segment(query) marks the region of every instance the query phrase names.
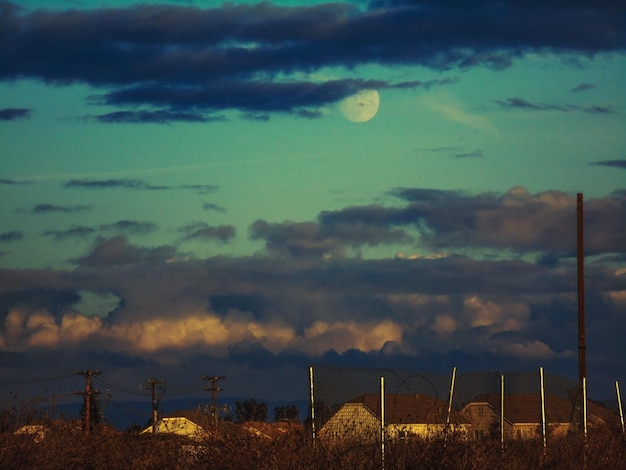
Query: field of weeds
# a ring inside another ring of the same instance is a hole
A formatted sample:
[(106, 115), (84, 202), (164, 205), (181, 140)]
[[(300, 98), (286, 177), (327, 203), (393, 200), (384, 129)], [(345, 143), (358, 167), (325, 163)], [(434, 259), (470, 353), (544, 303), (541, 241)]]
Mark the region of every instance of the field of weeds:
[[(115, 431), (105, 427), (94, 429), (87, 436), (75, 423), (57, 424), (44, 433), (24, 434), (6, 432), (0, 433), (0, 469), (151, 469), (183, 469), (192, 468), (218, 470), (264, 469), (269, 470), (318, 470), (344, 469), (379, 470), (382, 466), (380, 446), (375, 444), (313, 442), (307, 433), (297, 428), (271, 438), (252, 434), (240, 426), (233, 425), (202, 440), (194, 440), (174, 435), (149, 435)], [(589, 432), (586, 443), (581, 435), (576, 434), (550, 440), (545, 450), (541, 439), (509, 441), (502, 452), (499, 440), (466, 441), (450, 436), (446, 439), (420, 439), (389, 441), (385, 444), (384, 468), (388, 470), (417, 469), (591, 469), (623, 468), (626, 461), (626, 443), (620, 429), (600, 428)]]

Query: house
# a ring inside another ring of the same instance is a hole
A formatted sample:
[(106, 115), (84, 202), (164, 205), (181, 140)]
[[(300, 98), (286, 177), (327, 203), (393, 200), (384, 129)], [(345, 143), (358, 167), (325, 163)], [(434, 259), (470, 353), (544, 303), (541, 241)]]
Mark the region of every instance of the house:
[[(542, 436), (542, 429), (541, 394), (523, 393), (525, 394), (505, 394), (504, 401), (504, 439), (530, 438)], [(486, 394), (480, 395), (464, 406), (460, 413), (472, 424), (473, 437), (478, 438), (490, 436), (499, 437), (501, 422), (500, 414), (501, 408), (501, 394)], [(579, 426), (581, 413), (579, 404), (567, 399), (552, 395), (545, 395), (545, 411), (546, 433), (554, 436), (566, 434)], [(589, 427), (605, 424), (615, 418), (611, 412), (598, 404), (589, 401), (587, 407), (587, 418)]]
[[(443, 434), (446, 430), (447, 411), (448, 407), (447, 403), (435, 397), (427, 395), (401, 394), (391, 394), (385, 396), (385, 407), (384, 411), (386, 436), (390, 438), (431, 437)], [(365, 394), (357, 397), (344, 404), (329, 420), (321, 429), (318, 434), (320, 438), (331, 438), (354, 439), (372, 441), (379, 439), (381, 435), (381, 411), (380, 394)], [(456, 432), (467, 433), (469, 428), (467, 420), (452, 408), (448, 429)]]
[(142, 434), (155, 433), (179, 435), (196, 439), (201, 439), (208, 436), (209, 432), (212, 427), (210, 416), (198, 410), (184, 410), (174, 412), (167, 415), (162, 418), (157, 422), (155, 427), (149, 426), (140, 433)]

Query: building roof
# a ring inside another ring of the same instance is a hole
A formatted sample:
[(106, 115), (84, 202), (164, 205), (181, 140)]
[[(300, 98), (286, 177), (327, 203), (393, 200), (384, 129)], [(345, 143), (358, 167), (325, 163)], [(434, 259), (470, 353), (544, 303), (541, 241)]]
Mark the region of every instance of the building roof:
[[(385, 397), (385, 424), (446, 424), (448, 403), (433, 396), (422, 394), (387, 394)], [(380, 420), (380, 395), (376, 394), (362, 394), (347, 403), (358, 403), (363, 404)], [(450, 424), (464, 424), (468, 422), (464, 417), (459, 414), (456, 410), (452, 409), (450, 416)]]
[[(210, 416), (198, 410), (178, 410), (162, 417), (157, 423), (155, 431), (158, 433), (168, 433), (189, 435), (190, 434), (207, 434), (212, 428), (212, 421)], [(151, 424), (142, 431), (142, 433), (151, 433), (153, 429)]]
[[(504, 414), (506, 419), (513, 423), (541, 423), (541, 394), (522, 393), (520, 394), (505, 394), (504, 403)], [(545, 395), (545, 401), (546, 423), (570, 423), (579, 421), (580, 405), (570, 400), (553, 395)], [(588, 400), (587, 409), (588, 422), (597, 423), (603, 423), (616, 418), (614, 414), (605, 408)], [(488, 403), (499, 415), (501, 406), (500, 394), (486, 394), (478, 396), (465, 406), (480, 403)]]
[(207, 414), (199, 410), (178, 410), (171, 413), (164, 415), (163, 418), (175, 419), (176, 418), (185, 418), (200, 427), (207, 431), (212, 428), (212, 418)]

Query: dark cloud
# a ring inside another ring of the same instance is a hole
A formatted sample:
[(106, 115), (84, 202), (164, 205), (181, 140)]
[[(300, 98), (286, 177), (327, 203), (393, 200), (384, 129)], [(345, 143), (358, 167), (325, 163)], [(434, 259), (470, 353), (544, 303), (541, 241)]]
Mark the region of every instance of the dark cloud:
[(25, 185), (33, 183), (29, 181), (17, 180), (6, 178), (0, 178), (0, 185)]
[(187, 190), (191, 190), (199, 194), (207, 194), (212, 193), (218, 190), (218, 186), (207, 184), (190, 184), (173, 187), (164, 185), (154, 185), (139, 179), (108, 179), (104, 180), (88, 179), (73, 179), (64, 183), (63, 188), (69, 188), (92, 189), (124, 189), (139, 190), (156, 191), (178, 189)]
[[(120, 316), (113, 321), (120, 335), (140, 319), (156, 321), (184, 322), (187, 315), (197, 310), (184, 305), (195, 299), (202, 300), (208, 293), (210, 302), (223, 319), (230, 318), (232, 331), (241, 323), (263, 320), (256, 326), (271, 325), (275, 318), (301, 332), (318, 322), (329, 327), (336, 321), (341, 324), (379, 322), (387, 319), (404, 326), (404, 340), (409, 344), (442, 352), (461, 344), (466, 352), (488, 347), (484, 342), (495, 333), (485, 329), (475, 330), (472, 324), (479, 317), (483, 325), (495, 325), (513, 320), (524, 323), (529, 314), (527, 303), (534, 305), (532, 321), (537, 325), (553, 321), (546, 317), (555, 305), (560, 305), (562, 310), (554, 310), (554, 326), (524, 333), (522, 342), (542, 340), (557, 350), (563, 349), (555, 336), (571, 326), (557, 321), (561, 311), (572, 311), (566, 296), (575, 296), (575, 264), (555, 270), (519, 261), (479, 261), (461, 257), (450, 257), (441, 259), (389, 260), (343, 260), (339, 262), (299, 265), (264, 258), (244, 259), (211, 258), (205, 261), (168, 264), (158, 263), (142, 267), (142, 263), (109, 266), (115, 270), (72, 274), (69, 279), (78, 286), (101, 289), (105, 286), (120, 293), (125, 300)], [(609, 273), (590, 267), (589, 273), (600, 290), (623, 289), (625, 285)], [(446, 327), (440, 318), (454, 319), (456, 333), (447, 339), (434, 332)], [(337, 331), (344, 340), (349, 337), (343, 329)], [(550, 299), (564, 298), (551, 307)], [(608, 306), (609, 311), (619, 311), (619, 306)], [(137, 308), (151, 310), (141, 314)], [(416, 307), (421, 314), (415, 317)]]
[(27, 307), (33, 310), (45, 309), (51, 312), (58, 312), (61, 306), (70, 305), (80, 300), (80, 296), (77, 291), (71, 289), (39, 285), (35, 282), (33, 286), (22, 284), (15, 290), (8, 289), (0, 294), (0, 318), (5, 319), (9, 311), (13, 308), (22, 308)]
[[(371, 231), (381, 236), (393, 234), (387, 241), (398, 241), (396, 232), (384, 232), (400, 228), (417, 230), (420, 235), (418, 244), (431, 249), (443, 249), (464, 250), (468, 248), (505, 249), (524, 252), (529, 251), (569, 254), (575, 253), (576, 203), (575, 197), (556, 191), (550, 191), (533, 195), (522, 188), (515, 188), (502, 195), (491, 193), (471, 195), (456, 191), (400, 188), (391, 193), (409, 203), (404, 207), (364, 206), (322, 212), (318, 218), (326, 233), (333, 227), (349, 227), (353, 233), (367, 234)], [(594, 222), (595, 229), (585, 243), (589, 252), (623, 252), (626, 245), (626, 207), (623, 196), (615, 196), (587, 201), (587, 217)], [(268, 237), (272, 232), (264, 232), (273, 245), (288, 246), (292, 233), (281, 229), (281, 236)], [(360, 239), (356, 236), (348, 239), (355, 244)], [(358, 243), (368, 243), (366, 234)], [(335, 242), (341, 246), (342, 237), (336, 237)], [(317, 226), (312, 233), (321, 231)], [(377, 243), (385, 243), (382, 238)]]
[(269, 114), (253, 113), (246, 113), (241, 116), (241, 118), (248, 121), (266, 122), (270, 121), (271, 118)]
[[(285, 374), (291, 378), (303, 374), (301, 389), (290, 383), (290, 388), (306, 397), (306, 367), (319, 361), (336, 365), (446, 371), (456, 365), (462, 370), (537, 370), (539, 364), (549, 370), (576, 372), (576, 262), (540, 263), (506, 257), (505, 250), (497, 260), (464, 256), (364, 259), (357, 257), (315, 258), (315, 242), (339, 250), (341, 243), (352, 243), (356, 236), (342, 238), (341, 228), (351, 225), (358, 239), (376, 241), (368, 227), (410, 223), (418, 212), (432, 225), (440, 211), (444, 220), (459, 218), (457, 224), (433, 225), (446, 238), (483, 212), (520, 217), (519, 226), (527, 230), (544, 210), (575, 209), (575, 198), (558, 192), (531, 194), (517, 189), (503, 195), (454, 192), (404, 188), (393, 191), (408, 205), (395, 210), (373, 205), (320, 214), (317, 222), (272, 224), (258, 221), (253, 227), (270, 246), (267, 252), (247, 257), (216, 256), (205, 259), (184, 259), (171, 247), (140, 247), (122, 237), (98, 240), (73, 271), (0, 269), (0, 309), (3, 313), (3, 354), (20, 353), (11, 364), (33, 375), (32, 364), (47, 364), (47, 371), (94, 367), (121, 376), (114, 382), (136, 384), (137, 376), (158, 376), (173, 381), (205, 374), (207, 365), (228, 377), (229, 390), (235, 393), (246, 384), (261, 394), (256, 378), (262, 379), (265, 393), (282, 393)], [(588, 316), (589, 375), (595, 379), (602, 372), (593, 365), (607, 357), (623, 357), (625, 344), (618, 339), (623, 326), (626, 277), (602, 263), (587, 263), (589, 306), (596, 313)], [(68, 308), (80, 299), (80, 291), (113, 292), (120, 300), (118, 308), (102, 320)], [(622, 199), (590, 199), (586, 204), (587, 236), (614, 228), (597, 222), (599, 218), (614, 217)], [(291, 245), (295, 254), (309, 253), (305, 260), (284, 259)], [(514, 245), (515, 239), (499, 226), (491, 228)], [(626, 372), (617, 359), (611, 369), (617, 378)], [(562, 219), (547, 219), (556, 226)]]
[(606, 160), (598, 161), (591, 163), (591, 165), (602, 166), (612, 167), (617, 168), (625, 168), (626, 170), (626, 159), (615, 159), (613, 160)]
[(203, 210), (214, 211), (223, 213), (227, 211), (226, 210), (225, 208), (212, 203), (204, 203), (202, 207)]
[(457, 82), (459, 79), (451, 78), (446, 78), (444, 79), (435, 79), (427, 81), (421, 81), (417, 80), (413, 81), (400, 82), (386, 85), (386, 88), (395, 89), (409, 89), (420, 88), (429, 89), (434, 86), (439, 85), (449, 85)]
[(57, 212), (64, 213), (68, 214), (81, 212), (89, 210), (94, 207), (90, 205), (84, 205), (64, 206), (54, 205), (45, 203), (35, 205), (32, 210), (35, 213), (48, 213)]
[(29, 118), (31, 114), (32, 110), (25, 108), (5, 108), (0, 110), (0, 121), (11, 121), (21, 119)]
[(171, 188), (165, 186), (160, 186), (152, 185), (141, 180), (135, 179), (117, 179), (97, 180), (87, 179), (89, 180), (77, 179), (73, 179), (66, 182), (62, 187), (69, 188), (94, 189), (107, 189), (114, 188), (141, 190), (166, 190)]
[(314, 72), (331, 66), (351, 70), (360, 65), (418, 65), (440, 69), (480, 66), (504, 68), (526, 52), (580, 53), (589, 54), (625, 50), (625, 7), (619, 2), (495, 2), (489, 0), (467, 3), (450, 0), (442, 2), (373, 2), (368, 10), (351, 3), (333, 3), (302, 7), (285, 7), (264, 3), (202, 8), (166, 5), (141, 5), (120, 9), (56, 10), (22, 10), (7, 2), (0, 7), (0, 60), (3, 64), (0, 79), (32, 78), (60, 84), (80, 82), (109, 89), (99, 98), (101, 102), (118, 106), (153, 105), (157, 110), (123, 110), (95, 117), (102, 122), (163, 122), (184, 121), (205, 122), (207, 118), (200, 110), (237, 109), (249, 113), (289, 112), (309, 118), (318, 117), (318, 108), (364, 88), (430, 86), (428, 82), (372, 83), (353, 81), (304, 82), (293, 79), (298, 74)]
[(296, 117), (308, 119), (318, 119), (322, 117), (324, 117), (323, 116), (322, 112), (318, 110), (302, 109), (297, 109), (294, 114)]
[(15, 231), (0, 232), (0, 242), (12, 242), (16, 241), (21, 240), (25, 237), (24, 236), (23, 232), (15, 230)]
[(78, 265), (86, 267), (96, 267), (119, 266), (138, 264), (144, 264), (163, 263), (174, 258), (176, 254), (176, 250), (172, 247), (164, 246), (153, 248), (148, 248), (136, 247), (128, 243), (125, 237), (119, 236), (108, 239), (99, 238), (95, 241), (91, 252), (85, 256), (74, 260)]
[[(306, 366), (324, 361), (336, 365), (446, 371), (456, 365), (462, 370), (536, 370), (539, 365), (554, 371), (576, 374), (577, 328), (577, 265), (572, 255), (575, 249), (576, 196), (555, 190), (532, 194), (521, 187), (502, 193), (479, 193), (398, 187), (386, 195), (394, 196), (393, 206), (371, 204), (321, 212), (314, 221), (272, 223), (261, 219), (250, 226), (250, 236), (265, 243), (266, 250), (251, 256), (216, 256), (205, 259), (187, 258), (171, 246), (140, 246), (123, 237), (99, 238), (71, 270), (0, 268), (0, 361), (11, 361), (12, 372), (30, 377), (38, 371), (70, 373), (77, 369), (95, 368), (116, 375), (115, 383), (136, 385), (137, 377), (160, 376), (175, 384), (208, 372), (228, 375), (229, 393), (285, 393), (285, 387), (306, 397)], [(585, 199), (586, 272), (589, 316), (587, 324), (590, 380), (597, 388), (607, 357), (623, 358), (626, 279), (623, 269), (626, 258), (626, 191), (619, 190), (609, 196)], [(401, 242), (422, 250), (445, 250), (455, 254), (366, 258), (349, 255), (363, 246), (378, 246)], [(115, 296), (117, 307), (103, 318), (78, 311), (76, 305), (85, 291)], [(183, 227), (183, 235), (230, 239), (229, 227), (197, 223)], [(136, 233), (155, 228), (148, 222), (120, 220), (97, 229)], [(610, 360), (611, 382), (626, 373), (622, 360)], [(494, 256), (473, 256), (475, 247), (492, 249)], [(62, 237), (89, 227), (78, 227), (49, 234)], [(537, 251), (537, 256), (519, 256), (512, 251)]]
[(454, 152), (458, 150), (458, 147), (448, 146), (440, 146), (442, 147), (426, 148), (416, 148), (415, 150), (423, 152), (435, 153), (439, 153), (446, 152), (444, 153)]
[(215, 121), (223, 121), (225, 118), (215, 117), (208, 117), (198, 113), (181, 112), (177, 112), (166, 110), (144, 110), (140, 111), (119, 111), (91, 117), (84, 117), (87, 119), (94, 119), (99, 122), (108, 123), (137, 123), (164, 124), (174, 122), (188, 122), (203, 123)]
[(191, 224), (181, 228), (180, 231), (185, 233), (185, 240), (201, 239), (206, 240), (215, 240), (223, 242), (226, 242), (234, 238), (236, 234), (236, 230), (234, 226), (230, 225), (211, 226), (205, 223), (201, 222), (199, 223)]
[(52, 230), (44, 231), (43, 234), (45, 236), (50, 237), (58, 241), (73, 238), (84, 238), (89, 236), (95, 233), (95, 229), (90, 227), (80, 226), (75, 226), (66, 230)]
[(193, 185), (184, 185), (179, 188), (184, 189), (189, 189), (196, 192), (198, 194), (207, 194), (215, 192), (219, 189), (219, 187), (214, 185), (208, 184), (195, 184)]
[(475, 150), (477, 151), (467, 153), (457, 154), (456, 153), (455, 158), (482, 158), (483, 154), (482, 150)]
[(104, 224), (100, 226), (100, 230), (110, 230), (115, 231), (120, 233), (139, 234), (146, 234), (152, 232), (156, 229), (156, 225), (152, 223), (148, 222), (142, 222), (126, 220), (120, 220), (116, 222), (111, 224)]
[(593, 106), (578, 107), (577, 109), (581, 110), (583, 112), (590, 114), (613, 114), (615, 111), (609, 106), (591, 105)]
[(243, 82), (215, 80), (200, 86), (173, 87), (165, 85), (136, 86), (114, 91), (102, 96), (91, 97), (95, 102), (108, 105), (132, 105), (147, 104), (159, 107), (166, 106), (178, 108), (219, 110), (224, 109), (240, 109), (251, 113), (262, 112), (287, 112), (298, 113), (315, 111), (307, 108), (321, 106), (336, 102), (364, 88), (380, 88), (386, 86), (383, 81), (346, 79), (319, 83), (303, 82), (276, 82), (265, 80), (252, 80)]
[(591, 83), (582, 83), (570, 89), (573, 92), (579, 92), (591, 90), (596, 88), (596, 85)]
[(496, 100), (496, 103), (502, 107), (523, 109), (537, 111), (548, 111), (571, 112), (582, 112), (590, 114), (610, 114), (614, 113), (611, 107), (607, 106), (591, 105), (593, 106), (581, 106), (569, 104), (564, 105), (544, 104), (536, 104), (520, 98), (510, 98), (504, 101)]
[(320, 216), (320, 223), (309, 222), (299, 223), (292, 222), (272, 223), (262, 220), (255, 221), (249, 228), (250, 237), (255, 240), (264, 240), (266, 248), (273, 254), (286, 254), (296, 257), (344, 256), (346, 248), (358, 248), (364, 245), (372, 246), (402, 242), (409, 242), (412, 238), (401, 229), (393, 229), (380, 225), (361, 223), (344, 222), (343, 220), (332, 220), (323, 212)]

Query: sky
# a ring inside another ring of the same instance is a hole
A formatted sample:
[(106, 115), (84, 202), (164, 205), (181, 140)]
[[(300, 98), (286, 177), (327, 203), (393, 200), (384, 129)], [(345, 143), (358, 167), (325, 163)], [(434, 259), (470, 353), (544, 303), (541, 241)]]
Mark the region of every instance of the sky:
[(583, 194), (587, 368), (590, 397), (614, 397), (614, 380), (626, 381), (626, 87), (626, 3), (609, 0), (415, 0), (242, 2), (33, 0), (0, 4), (0, 400), (47, 395), (53, 387), (48, 379), (94, 368), (125, 390), (134, 390), (152, 376), (182, 390), (205, 375), (225, 376), (223, 393), (267, 399), (307, 398), (309, 364), (394, 368), (426, 372), (545, 369), (571, 378), (578, 377), (577, 194)]

